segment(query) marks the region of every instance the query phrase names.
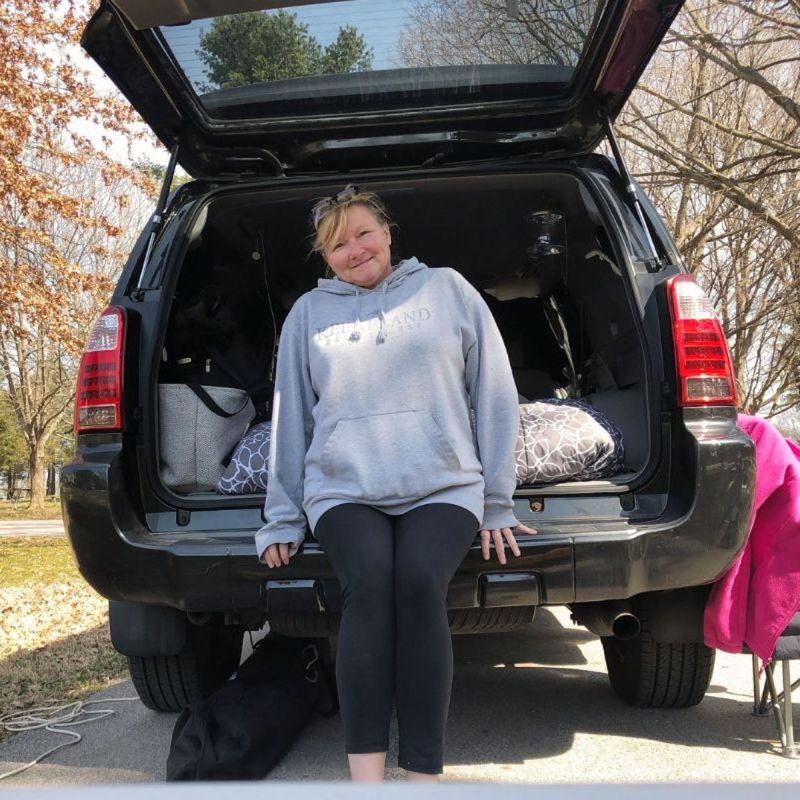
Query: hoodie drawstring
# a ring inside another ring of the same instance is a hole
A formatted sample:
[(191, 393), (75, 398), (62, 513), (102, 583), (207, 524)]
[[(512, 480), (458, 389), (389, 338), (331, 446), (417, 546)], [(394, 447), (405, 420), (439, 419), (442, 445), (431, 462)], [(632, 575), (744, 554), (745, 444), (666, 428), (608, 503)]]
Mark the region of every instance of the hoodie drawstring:
[[(421, 263), (415, 258), (409, 258), (402, 261), (392, 268), (392, 274), (385, 279), (380, 288), (380, 304), (378, 316), (379, 328), (374, 344), (382, 344), (386, 341), (388, 334), (388, 326), (386, 318), (386, 299), (389, 290), (401, 286), (409, 276), (421, 270), (428, 270), (427, 266)], [(362, 323), (362, 294), (368, 294), (359, 287), (342, 280), (337, 276), (331, 279), (325, 278), (320, 278), (313, 292), (327, 292), (338, 295), (356, 295), (356, 305), (353, 323), (354, 329), (347, 339), (352, 343), (360, 342)]]
[(357, 286), (355, 287), (356, 301), (356, 319), (354, 320), (355, 328), (348, 338), (350, 342), (357, 342), (360, 340), (361, 314), (361, 294)]
[[(379, 320), (379, 328), (375, 343), (382, 344), (385, 342), (387, 334), (385, 312), (385, 306), (388, 287), (388, 282), (384, 282), (381, 288), (380, 295), (381, 296), (378, 316)], [(355, 328), (347, 339), (353, 343), (358, 342), (361, 337), (360, 329), (361, 327), (361, 300), (362, 294), (357, 286), (355, 289), (356, 300), (356, 304), (354, 324)]]
[(379, 312), (379, 318), (380, 322), (379, 329), (376, 339), (376, 344), (382, 344), (386, 341), (385, 307), (388, 286), (388, 282), (384, 282), (381, 291), (381, 300)]

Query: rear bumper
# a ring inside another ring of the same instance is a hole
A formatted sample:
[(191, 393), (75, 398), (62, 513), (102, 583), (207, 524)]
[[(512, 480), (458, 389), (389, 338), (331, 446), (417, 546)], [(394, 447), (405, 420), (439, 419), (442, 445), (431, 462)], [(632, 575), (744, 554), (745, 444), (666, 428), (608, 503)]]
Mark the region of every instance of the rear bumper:
[[(754, 479), (754, 452), (751, 440), (736, 427), (734, 414), (727, 413), (710, 420), (708, 415), (686, 411), (673, 443), (672, 488), (659, 515), (642, 523), (621, 517), (618, 524), (579, 520), (552, 527), (529, 512), (527, 520), (541, 531), (536, 537), (519, 536), (521, 555), (502, 567), (495, 558), (484, 562), (476, 540), (451, 583), (448, 599), (451, 608), (524, 604), (562, 604), (627, 598), (641, 593), (704, 585), (722, 575), (745, 543), (749, 527)], [(257, 561), (252, 530), (214, 532), (182, 531), (152, 534), (133, 508), (120, 463), (120, 445), (110, 446), (65, 465), (61, 475), (63, 519), (82, 575), (102, 595), (110, 599), (160, 605), (194, 611), (266, 611), (270, 610), (339, 611), (339, 584), (324, 553), (310, 540), (285, 568), (271, 570)], [(500, 573), (523, 573), (516, 582), (488, 577)]]

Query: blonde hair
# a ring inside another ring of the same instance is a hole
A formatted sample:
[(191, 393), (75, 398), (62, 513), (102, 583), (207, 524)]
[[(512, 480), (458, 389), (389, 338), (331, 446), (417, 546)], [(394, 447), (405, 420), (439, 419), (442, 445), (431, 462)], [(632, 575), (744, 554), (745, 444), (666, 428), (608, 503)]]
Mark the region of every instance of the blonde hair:
[(386, 208), (376, 193), (362, 190), (358, 187), (351, 184), (332, 197), (320, 199), (312, 208), (312, 220), (315, 232), (312, 243), (312, 251), (319, 254), (323, 254), (324, 250), (335, 240), (343, 234), (347, 223), (347, 212), (351, 206), (360, 205), (368, 209), (382, 225), (391, 225)]

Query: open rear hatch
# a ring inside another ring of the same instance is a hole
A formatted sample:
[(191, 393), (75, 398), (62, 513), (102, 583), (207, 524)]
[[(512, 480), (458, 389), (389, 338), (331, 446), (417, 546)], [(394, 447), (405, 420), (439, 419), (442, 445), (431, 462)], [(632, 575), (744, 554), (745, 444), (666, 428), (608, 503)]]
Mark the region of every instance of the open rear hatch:
[[(452, 152), (461, 160), (517, 153), (536, 153), (558, 156), (592, 151), (604, 135), (604, 123), (616, 116), (682, 4), (682, 0), (506, 0), (502, 2), (452, 0), (399, 3), (394, 0), (354, 0), (315, 2), (248, 0), (104, 0), (84, 31), (82, 44), (126, 96), (167, 148), (179, 147), (178, 162), (194, 177), (230, 174), (279, 174), (381, 165), (387, 168), (419, 164)], [(452, 30), (474, 34), (473, 46), (445, 47)], [(246, 37), (261, 24), (266, 32), (256, 45)], [(258, 17), (242, 18), (239, 14), (256, 12)]]
[[(643, 241), (621, 248), (611, 220), (605, 215), (584, 171), (552, 165), (529, 173), (483, 172), (479, 175), (402, 176), (371, 181), (370, 185), (385, 199), (398, 226), (403, 254), (424, 253), (430, 264), (452, 263), (479, 290), (495, 318), (509, 356), (521, 404), (547, 399), (581, 398), (617, 428), (625, 445), (620, 468), (597, 478), (522, 487), (517, 496), (604, 495), (614, 519), (620, 518), (619, 500), (659, 457), (656, 399), (651, 394), (663, 367), (646, 354), (645, 336), (630, 289), (623, 250), (644, 250)], [(253, 385), (273, 374), (279, 328), (297, 298), (315, 285), (321, 266), (307, 254), (308, 207), (324, 187), (249, 183), (221, 188), (209, 194), (186, 237), (190, 246), (168, 290), (176, 298), (164, 328), (165, 336), (144, 359), (151, 364), (159, 360), (159, 465), (170, 464), (170, 474), (161, 473), (161, 483), (183, 497), (182, 505), (262, 503), (258, 495), (226, 497), (228, 484), (198, 480), (203, 486), (186, 486), (174, 476), (196, 461), (175, 444), (176, 435), (185, 446), (195, 440), (185, 421), (185, 403), (171, 401), (160, 393), (176, 391), (199, 407), (184, 385), (193, 381), (213, 386)], [(413, 325), (415, 320), (388, 315), (389, 327)], [(173, 424), (163, 416), (164, 401), (182, 417)], [(237, 474), (237, 468), (224, 465), (225, 481)], [(197, 438), (197, 454), (204, 453), (204, 440)], [(241, 399), (225, 410), (238, 410)], [(630, 227), (637, 223), (628, 211)]]

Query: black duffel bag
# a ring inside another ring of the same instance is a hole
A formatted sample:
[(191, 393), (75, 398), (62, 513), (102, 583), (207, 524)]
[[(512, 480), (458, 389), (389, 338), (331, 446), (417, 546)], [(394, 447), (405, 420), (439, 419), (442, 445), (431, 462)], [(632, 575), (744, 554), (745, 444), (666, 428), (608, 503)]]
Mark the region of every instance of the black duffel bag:
[(270, 376), (273, 366), (274, 342), (255, 341), (247, 336), (235, 316), (236, 312), (220, 290), (211, 285), (195, 289), (196, 294), (187, 299), (176, 297), (167, 330), (158, 377), (159, 383), (174, 384), (199, 384), (205, 386), (236, 387), (248, 391), (255, 408), (255, 422), (269, 420), (273, 388)]
[(167, 765), (167, 781), (229, 780), (262, 780), (283, 757), (315, 713), (328, 717), (336, 713), (338, 705), (334, 682), (314, 642), (310, 640), (269, 634), (257, 644), (253, 654), (241, 665), (236, 675), (206, 699), (193, 703), (181, 712), (174, 727)]

